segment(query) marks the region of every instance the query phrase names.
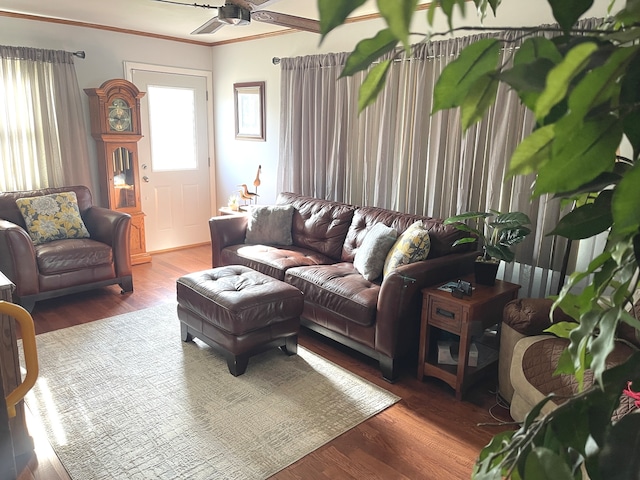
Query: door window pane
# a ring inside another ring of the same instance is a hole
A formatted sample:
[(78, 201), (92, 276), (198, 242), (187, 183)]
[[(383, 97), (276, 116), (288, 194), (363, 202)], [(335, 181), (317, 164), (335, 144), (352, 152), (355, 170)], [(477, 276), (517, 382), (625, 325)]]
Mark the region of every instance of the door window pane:
[(195, 105), (195, 92), (191, 89), (148, 85), (147, 91), (149, 108), (151, 161), (153, 171), (193, 170), (197, 168), (196, 144)]

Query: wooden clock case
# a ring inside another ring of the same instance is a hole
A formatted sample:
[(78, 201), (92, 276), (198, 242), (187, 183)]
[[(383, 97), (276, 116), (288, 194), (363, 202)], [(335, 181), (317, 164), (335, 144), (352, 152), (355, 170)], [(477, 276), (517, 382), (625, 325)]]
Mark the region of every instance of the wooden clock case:
[[(131, 215), (131, 259), (133, 265), (150, 262), (152, 257), (146, 252), (144, 217), (141, 206), (140, 185), (138, 162), (138, 142), (142, 137), (140, 115), (140, 100), (146, 92), (140, 92), (134, 84), (124, 79), (113, 79), (104, 82), (99, 88), (84, 89), (89, 98), (91, 133), (97, 144), (102, 204), (114, 210), (125, 212)], [(128, 107), (131, 121), (123, 125), (110, 122), (110, 114), (116, 105), (123, 104), (117, 100), (123, 100)]]

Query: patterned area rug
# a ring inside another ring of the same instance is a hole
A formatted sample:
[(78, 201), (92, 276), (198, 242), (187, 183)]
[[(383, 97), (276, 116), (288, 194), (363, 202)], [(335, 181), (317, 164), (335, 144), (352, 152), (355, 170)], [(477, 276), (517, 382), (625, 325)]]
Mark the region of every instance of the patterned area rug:
[(300, 347), (298, 355), (289, 357), (277, 348), (250, 359), (247, 372), (239, 377), (232, 377), (223, 358), (202, 342), (182, 343), (175, 304), (171, 303), (37, 336), (41, 376), (27, 399), (28, 407), (44, 424), (49, 440), (73, 479), (262, 479), (270, 476), (399, 400), (396, 396)]

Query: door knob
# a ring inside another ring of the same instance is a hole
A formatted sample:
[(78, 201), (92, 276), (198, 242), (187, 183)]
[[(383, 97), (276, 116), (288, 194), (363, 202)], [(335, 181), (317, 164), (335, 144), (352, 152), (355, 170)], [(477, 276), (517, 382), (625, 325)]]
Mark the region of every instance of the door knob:
[(149, 177), (145, 175), (145, 176), (142, 177), (143, 181), (148, 183), (150, 181)]

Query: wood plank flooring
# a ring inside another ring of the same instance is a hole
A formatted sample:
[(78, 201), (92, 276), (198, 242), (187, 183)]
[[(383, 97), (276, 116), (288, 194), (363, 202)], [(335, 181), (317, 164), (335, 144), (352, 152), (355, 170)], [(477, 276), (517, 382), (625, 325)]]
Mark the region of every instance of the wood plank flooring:
[[(478, 425), (484, 423), (497, 424), (489, 410), (502, 421), (511, 421), (507, 410), (495, 406), (495, 380), (489, 380), (471, 389), (462, 401), (457, 401), (450, 387), (436, 379), (416, 380), (415, 367), (407, 364), (398, 382), (390, 384), (382, 380), (377, 364), (370, 359), (303, 328), (300, 335), (300, 344), (333, 362), (378, 385), (393, 392), (402, 398), (400, 402), (335, 439), (272, 477), (276, 480), (397, 479), (469, 479), (476, 458), (482, 447), (488, 443), (492, 436), (511, 426)], [(154, 254), (152, 263), (134, 266), (134, 293), (121, 295), (116, 286), (37, 303), (33, 313), (37, 334), (146, 308), (175, 298), (175, 280), (183, 274), (209, 268), (211, 264), (210, 246), (205, 245), (169, 252)], [(34, 418), (29, 416), (29, 428), (36, 444), (36, 453), (32, 459), (23, 459), (19, 479), (57, 480), (70, 478), (55, 455)]]

